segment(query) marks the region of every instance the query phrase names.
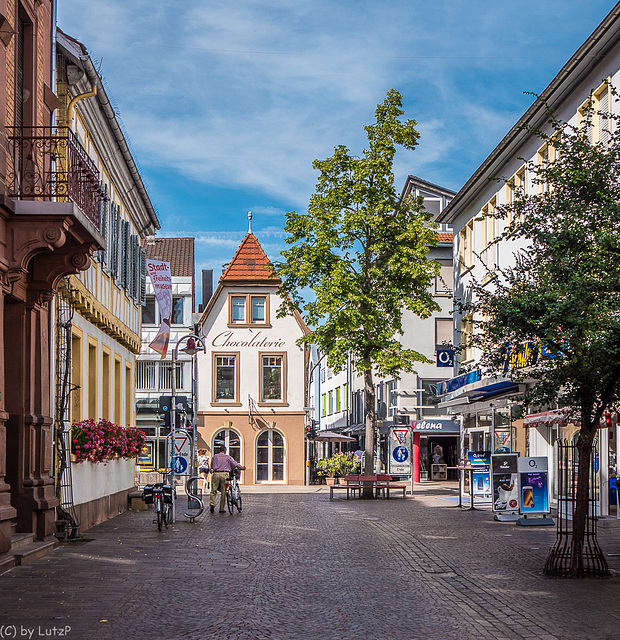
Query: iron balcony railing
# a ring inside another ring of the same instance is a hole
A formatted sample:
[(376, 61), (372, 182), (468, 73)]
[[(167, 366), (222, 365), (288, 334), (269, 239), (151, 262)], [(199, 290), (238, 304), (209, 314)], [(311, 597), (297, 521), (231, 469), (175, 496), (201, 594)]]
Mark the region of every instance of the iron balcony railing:
[(7, 175), (8, 196), (18, 200), (43, 200), (59, 202), (71, 201), (78, 206), (99, 231), (100, 229), (99, 203), (105, 197), (99, 178), (99, 172), (74, 133), (67, 127), (24, 127), (20, 128), (8, 128), (9, 150), (9, 164)]

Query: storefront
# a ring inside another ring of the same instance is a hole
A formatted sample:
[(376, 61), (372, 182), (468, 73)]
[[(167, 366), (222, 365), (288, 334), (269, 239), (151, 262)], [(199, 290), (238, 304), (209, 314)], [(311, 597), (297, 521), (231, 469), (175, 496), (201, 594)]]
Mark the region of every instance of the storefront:
[[(460, 422), (452, 419), (430, 417), (426, 420), (415, 420), (411, 423), (413, 434), (414, 482), (419, 482), (423, 480), (457, 480), (456, 469), (450, 468), (457, 466), (460, 455)], [(415, 463), (416, 459), (419, 463), (416, 474)]]

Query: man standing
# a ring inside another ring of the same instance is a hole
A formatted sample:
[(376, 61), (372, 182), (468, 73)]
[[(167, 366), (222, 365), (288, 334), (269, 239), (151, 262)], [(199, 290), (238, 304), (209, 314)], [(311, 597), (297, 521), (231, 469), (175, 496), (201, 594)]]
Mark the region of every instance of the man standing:
[(210, 512), (214, 513), (217, 491), (221, 492), (219, 513), (225, 512), (225, 505), (226, 501), (225, 490), (225, 485), (229, 472), (237, 468), (243, 470), (247, 468), (238, 463), (228, 454), (225, 446), (219, 446), (215, 455), (213, 455), (211, 462), (211, 469), (213, 472), (213, 476), (211, 484), (210, 501)]

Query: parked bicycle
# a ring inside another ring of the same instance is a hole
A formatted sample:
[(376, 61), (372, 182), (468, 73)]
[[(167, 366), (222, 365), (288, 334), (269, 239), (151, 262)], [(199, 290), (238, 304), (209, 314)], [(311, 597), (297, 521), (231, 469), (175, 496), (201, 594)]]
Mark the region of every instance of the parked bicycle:
[(225, 486), (227, 505), (229, 513), (232, 515), (235, 507), (239, 513), (242, 509), (242, 500), (240, 488), (238, 481), (240, 474), (240, 469), (236, 469), (229, 472), (229, 476)]
[(172, 517), (172, 506), (173, 498), (171, 486), (163, 483), (154, 483), (156, 484), (144, 486), (143, 497), (146, 504), (155, 504), (156, 519), (152, 521), (157, 524), (159, 532), (164, 524), (167, 529)]

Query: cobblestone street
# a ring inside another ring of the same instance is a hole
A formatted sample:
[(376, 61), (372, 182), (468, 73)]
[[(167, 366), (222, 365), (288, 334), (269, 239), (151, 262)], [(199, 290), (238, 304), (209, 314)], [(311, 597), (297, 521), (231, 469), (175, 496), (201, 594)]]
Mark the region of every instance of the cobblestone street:
[(312, 487), (295, 493), (245, 492), (242, 514), (203, 514), (194, 525), (182, 520), (161, 533), (152, 522), (153, 511), (127, 512), (85, 532), (85, 540), (61, 545), (50, 555), (0, 575), (0, 638), (61, 636), (94, 640), (126, 638), (148, 639), (377, 640), (557, 639), (617, 639), (620, 635), (620, 620), (616, 610), (620, 594), (620, 529), (602, 530), (599, 537), (614, 573), (610, 579), (578, 581), (547, 579), (540, 574), (548, 549), (555, 536), (555, 528), (522, 527), (493, 521), (491, 511), (461, 511), (454, 507), (454, 494), (443, 490), (419, 492), (412, 500), (330, 500), (325, 488)]

